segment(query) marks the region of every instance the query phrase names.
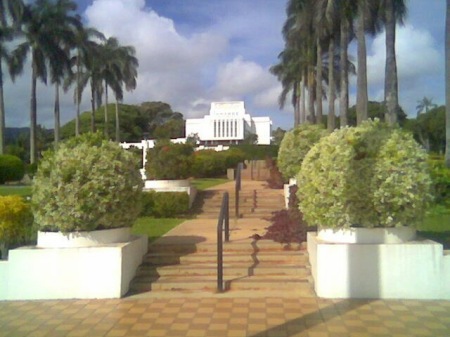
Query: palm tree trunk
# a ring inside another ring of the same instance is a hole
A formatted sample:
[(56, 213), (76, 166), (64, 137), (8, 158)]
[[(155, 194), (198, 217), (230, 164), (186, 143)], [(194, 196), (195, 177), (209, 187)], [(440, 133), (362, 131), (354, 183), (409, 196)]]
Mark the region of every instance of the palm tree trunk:
[(319, 39), (317, 42), (317, 54), (316, 75), (316, 104), (317, 110), (316, 108), (317, 118), (317, 123), (322, 123), (323, 108), (322, 105), (322, 73), (323, 69), (322, 60), (322, 50), (321, 45)]
[(300, 124), (304, 124), (306, 119), (306, 85), (305, 87), (306, 77), (305, 73), (303, 70), (301, 84), (300, 83), (301, 92), (300, 97), (301, 101), (300, 106)]
[(365, 37), (364, 14), (364, 10), (363, 5), (360, 4), (358, 7), (358, 15), (356, 33), (358, 45), (357, 50), (358, 65), (357, 66), (357, 100), (356, 107), (357, 125), (361, 125), (361, 122), (368, 119), (368, 109), (367, 66), (366, 46)]
[(308, 112), (307, 121), (312, 124), (316, 123), (314, 103), (314, 70), (312, 66), (309, 67), (308, 76), (308, 84), (307, 82), (308, 88)]
[(105, 80), (105, 99), (104, 118), (104, 131), (106, 139), (109, 139), (108, 124), (108, 87)]
[(5, 111), (4, 100), (3, 81), (2, 64), (2, 60), (0, 56), (0, 155), (3, 155), (5, 152), (5, 127), (6, 129), (5, 120)]
[(331, 37), (329, 44), (328, 61), (329, 65), (328, 66), (328, 112), (327, 128), (331, 133), (336, 127), (335, 122), (335, 110), (334, 106), (335, 96), (335, 85), (334, 62), (334, 54), (335, 48), (334, 37)]
[(55, 88), (55, 95), (54, 116), (54, 136), (55, 148), (56, 148), (60, 140), (60, 104), (59, 89), (59, 85), (60, 84), (56, 83)]
[(299, 89), (299, 85), (297, 81), (296, 83), (295, 81), (293, 91), (294, 89), (294, 99), (293, 97), (294, 103), (294, 127), (298, 126), (300, 122), (300, 113), (299, 108), (300, 110)]
[(93, 82), (91, 81), (91, 120), (91, 124), (90, 128), (92, 133), (96, 132), (95, 127), (95, 112), (96, 108), (95, 101), (95, 88)]
[(348, 111), (348, 73), (348, 38), (348, 22), (345, 17), (341, 19), (341, 24), (340, 28), (341, 32), (340, 51), (340, 99), (339, 103), (340, 121), (340, 127), (348, 125), (348, 121), (347, 117)]
[(77, 70), (76, 78), (77, 76), (76, 93), (76, 109), (75, 130), (75, 136), (79, 136), (80, 132), (80, 103), (81, 105), (80, 89), (81, 85), (80, 84), (80, 73), (81, 69), (80, 64), (79, 58), (80, 60), (80, 56), (78, 53), (77, 62)]
[(119, 112), (119, 104), (116, 96), (115, 113), (115, 124), (116, 142), (120, 143), (120, 129)]
[(32, 61), (32, 76), (31, 89), (30, 112), (30, 163), (34, 165), (37, 161), (36, 136), (37, 120), (37, 105), (36, 90), (37, 78), (35, 66), (34, 61)]
[(449, 48), (450, 44), (450, 0), (447, 0), (446, 17), (446, 29), (445, 33), (446, 39), (446, 46), (445, 50), (446, 60), (446, 141), (445, 162), (447, 167), (450, 168), (450, 52)]
[(385, 13), (386, 21), (385, 25), (386, 33), (386, 55), (385, 78), (385, 97), (386, 109), (385, 120), (389, 125), (393, 125), (397, 122), (398, 94), (398, 85), (397, 70), (395, 50), (395, 43), (396, 27), (393, 0), (385, 0)]

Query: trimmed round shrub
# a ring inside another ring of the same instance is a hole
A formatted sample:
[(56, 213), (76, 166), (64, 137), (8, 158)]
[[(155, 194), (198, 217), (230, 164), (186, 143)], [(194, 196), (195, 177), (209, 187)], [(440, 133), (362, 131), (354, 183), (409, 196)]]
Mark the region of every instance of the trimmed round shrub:
[(0, 184), (4, 184), (5, 182), (12, 181), (18, 181), (22, 179), (25, 173), (25, 166), (21, 159), (15, 156), (11, 155), (0, 155)]
[(30, 232), (33, 222), (33, 218), (30, 207), (20, 196), (0, 196), (0, 242), (11, 244), (25, 241)]
[(175, 144), (168, 141), (158, 141), (153, 148), (149, 149), (147, 153), (146, 174), (147, 178), (153, 180), (165, 180), (186, 179), (190, 177), (192, 170), (192, 166), (194, 159), (193, 154), (194, 152), (192, 144)]
[(337, 130), (327, 137), (321, 139), (307, 154), (297, 177), (299, 206), (309, 224), (319, 226), (323, 228), (376, 227), (415, 226), (421, 219), (431, 198), (430, 189), (431, 182), (426, 161), (428, 155), (414, 140), (410, 134), (396, 128), (391, 128), (377, 120), (364, 122), (360, 127), (348, 127)]
[(42, 231), (52, 231), (71, 232), (124, 227), (128, 227), (132, 225), (139, 214), (142, 187), (143, 183), (136, 158), (130, 153), (122, 149), (118, 144), (108, 141), (93, 144), (89, 142), (78, 142), (61, 144), (56, 151), (49, 151), (44, 154), (33, 183), (32, 207), (36, 223)]
[(323, 137), (327, 135), (327, 132), (322, 125), (302, 124), (290, 131), (285, 133), (280, 145), (278, 156), (277, 165), (285, 180), (295, 177), (298, 173), (301, 167), (302, 161), (312, 146), (316, 143)]

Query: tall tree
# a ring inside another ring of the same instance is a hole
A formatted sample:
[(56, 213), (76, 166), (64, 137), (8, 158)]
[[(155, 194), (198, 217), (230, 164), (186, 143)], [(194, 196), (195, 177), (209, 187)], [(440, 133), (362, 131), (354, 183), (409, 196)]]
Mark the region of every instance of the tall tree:
[(25, 56), (31, 53), (31, 65), (32, 69), (31, 84), (30, 113), (30, 163), (37, 163), (37, 136), (36, 132), (37, 126), (37, 95), (36, 88), (37, 80), (39, 79), (46, 84), (50, 65), (54, 65), (62, 60), (66, 60), (67, 54), (63, 47), (59, 44), (61, 31), (60, 28), (60, 18), (56, 15), (57, 11), (55, 2), (48, 0), (38, 0), (25, 6), (22, 27), (22, 32), (25, 41), (20, 44), (15, 52), (16, 56)]
[(19, 69), (13, 64), (14, 60), (11, 60), (11, 54), (8, 48), (8, 42), (12, 40), (18, 31), (18, 26), (20, 23), (23, 12), (24, 3), (20, 0), (0, 0), (0, 154), (4, 154), (5, 148), (5, 117), (6, 115), (4, 103), (3, 78), (3, 62), (6, 61), (6, 63), (9, 68), (9, 73), (13, 81), (15, 76), (19, 73)]
[(447, 0), (446, 5), (447, 3), (446, 12), (446, 19), (445, 38), (446, 42), (445, 53), (446, 57), (445, 61), (446, 67), (446, 141), (445, 160), (446, 166), (450, 169), (450, 0)]
[[(105, 41), (104, 35), (96, 29), (88, 27), (83, 27), (80, 29), (76, 30), (75, 42), (76, 48), (76, 54), (72, 59), (72, 63), (75, 67), (75, 77), (71, 77), (71, 81), (75, 81), (74, 99), (76, 106), (75, 133), (77, 137), (80, 133), (80, 108), (83, 90), (89, 82), (90, 76), (93, 76), (93, 69), (95, 66), (96, 50), (98, 49), (98, 45), (97, 41)], [(91, 131), (95, 132), (95, 106), (91, 115)], [(96, 63), (100, 63), (98, 59)]]
[(60, 87), (64, 80), (72, 75), (70, 63), (70, 52), (76, 45), (76, 32), (82, 29), (81, 19), (75, 12), (77, 8), (76, 4), (70, 0), (57, 0), (54, 4), (52, 17), (54, 21), (55, 32), (54, 35), (55, 42), (65, 53), (57, 53), (55, 58), (49, 59), (49, 67), (51, 79), (51, 83), (55, 85), (54, 125), (54, 137), (55, 145), (57, 145), (60, 139), (60, 104), (59, 100), (60, 92)]
[(425, 96), (422, 99), (417, 101), (416, 112), (417, 112), (417, 116), (418, 118), (421, 113), (427, 113), (429, 110), (434, 108), (437, 107), (437, 104), (433, 103), (433, 99)]
[(366, 29), (367, 3), (363, 0), (359, 0), (358, 3), (358, 7), (356, 23), (357, 51), (357, 99), (356, 103), (357, 109), (357, 123), (358, 125), (363, 121), (368, 119), (368, 96), (367, 73), (367, 57), (365, 37)]
[(386, 34), (386, 54), (385, 77), (385, 91), (386, 113), (385, 119), (388, 124), (393, 125), (397, 123), (398, 115), (397, 117), (399, 104), (398, 101), (398, 82), (397, 67), (395, 51), (396, 29), (396, 22), (402, 23), (402, 21), (406, 14), (406, 6), (404, 0), (383, 0), (382, 5), (384, 22)]

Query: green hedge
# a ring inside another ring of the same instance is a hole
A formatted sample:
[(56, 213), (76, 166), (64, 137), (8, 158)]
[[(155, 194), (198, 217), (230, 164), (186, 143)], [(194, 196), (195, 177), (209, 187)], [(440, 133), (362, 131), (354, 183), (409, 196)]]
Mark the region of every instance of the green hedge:
[(15, 156), (11, 155), (0, 155), (0, 184), (4, 184), (5, 182), (12, 181), (18, 181), (22, 179), (25, 173), (25, 168), (24, 164), (21, 159)]
[(185, 192), (164, 192), (146, 191), (142, 193), (142, 207), (141, 216), (149, 216), (165, 218), (171, 218), (179, 216), (185, 214), (189, 211), (189, 195)]
[(190, 144), (175, 144), (168, 141), (158, 141), (155, 146), (147, 151), (146, 175), (148, 179), (164, 180), (181, 179), (186, 179), (190, 177), (192, 170), (192, 166), (194, 159), (193, 152), (194, 154), (193, 146)]
[(435, 203), (446, 206), (450, 208), (450, 169), (445, 166), (445, 162), (443, 156), (430, 156), (429, 160), (428, 160), (430, 168), (430, 174), (432, 181), (432, 186), (435, 199)]
[(277, 145), (263, 145), (243, 144), (237, 145), (231, 145), (229, 149), (238, 149), (244, 153), (246, 160), (263, 160), (268, 157), (275, 158), (277, 157), (279, 148)]
[(197, 178), (208, 178), (224, 176), (228, 168), (235, 168), (239, 162), (243, 162), (245, 158), (245, 153), (237, 149), (230, 149), (225, 151), (206, 150), (196, 151), (194, 154), (194, 160), (192, 170), (192, 175)]

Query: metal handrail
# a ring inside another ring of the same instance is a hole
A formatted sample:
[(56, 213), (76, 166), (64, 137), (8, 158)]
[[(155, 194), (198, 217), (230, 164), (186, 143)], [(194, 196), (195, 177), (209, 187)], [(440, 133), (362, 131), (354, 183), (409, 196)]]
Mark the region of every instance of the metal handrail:
[(229, 196), (228, 192), (224, 192), (218, 221), (217, 230), (217, 286), (218, 292), (224, 292), (223, 271), (223, 233), (225, 230), (225, 242), (229, 242)]
[(239, 192), (241, 189), (241, 173), (243, 165), (243, 163), (239, 163), (237, 166), (236, 172), (235, 183), (235, 216), (237, 220), (239, 217)]

